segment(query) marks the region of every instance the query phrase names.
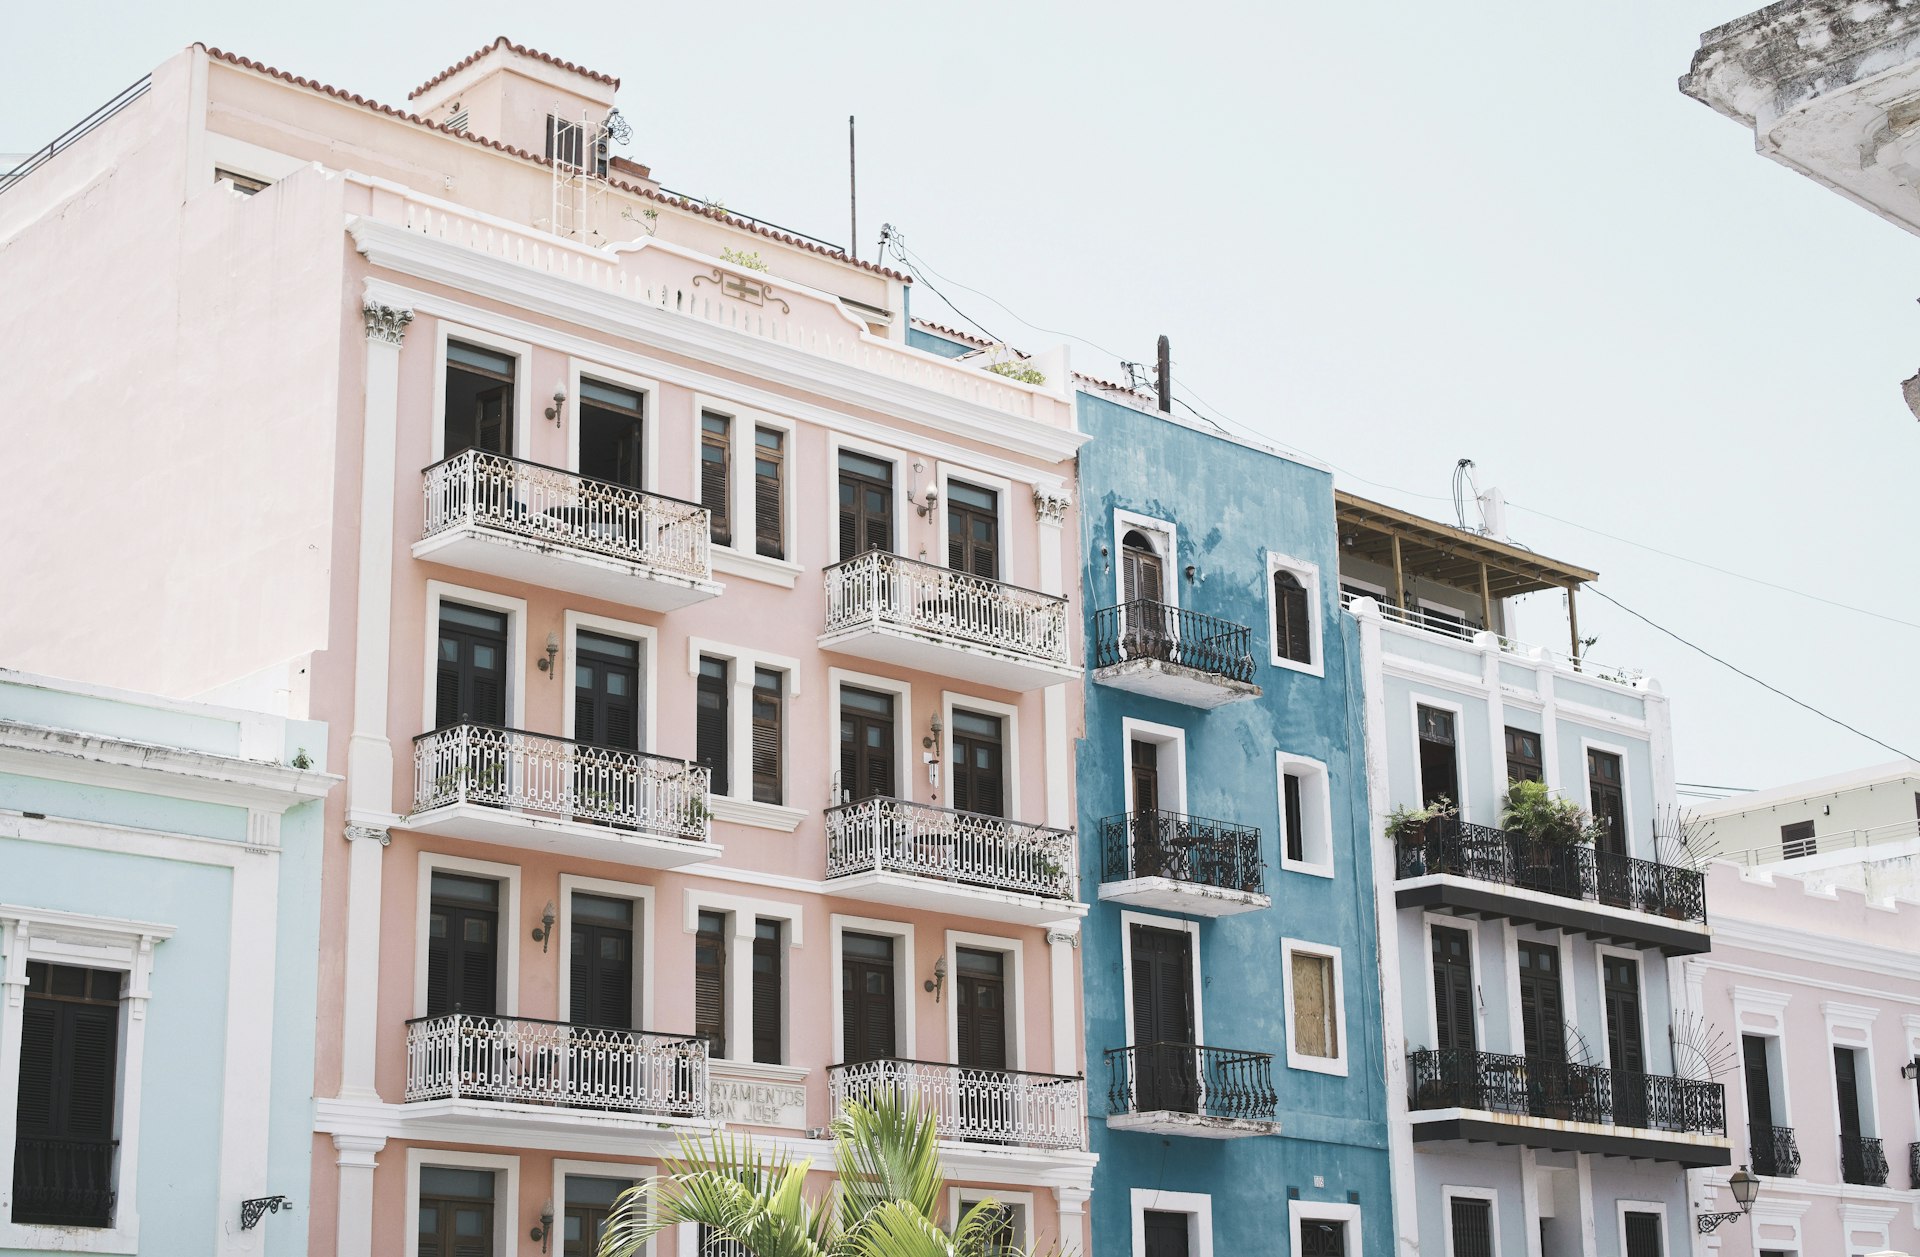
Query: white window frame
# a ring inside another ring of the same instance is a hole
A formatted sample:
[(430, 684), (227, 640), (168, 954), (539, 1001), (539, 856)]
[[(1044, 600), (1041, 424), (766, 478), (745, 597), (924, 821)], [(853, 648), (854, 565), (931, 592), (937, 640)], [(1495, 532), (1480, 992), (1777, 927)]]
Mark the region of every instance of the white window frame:
[(445, 437), (446, 377), (448, 366), (448, 344), (450, 340), (459, 340), (514, 356), (515, 360), (511, 458), (530, 461), (532, 376), (534, 346), (530, 343), (467, 325), (454, 323), (443, 317), (435, 320), (435, 365), (433, 381), (433, 406), (430, 428), (430, 465), (446, 458)]
[(1489, 1224), (1491, 1240), (1491, 1257), (1501, 1257), (1498, 1190), (1483, 1187), (1442, 1185), (1442, 1219), (1445, 1229), (1445, 1257), (1456, 1257), (1452, 1219), (1453, 1202), (1458, 1198), (1485, 1200), (1490, 1203)]
[[(1284, 870), (1326, 878), (1335, 877), (1330, 772), (1326, 762), (1282, 750), (1276, 752), (1276, 797), (1279, 821), (1278, 861)], [(1286, 825), (1285, 779), (1290, 769), (1302, 780), (1302, 849), (1304, 860), (1289, 859)]]
[[(1768, 1059), (1774, 1114), (1777, 1126), (1793, 1127), (1792, 1108), (1793, 1091), (1788, 1078), (1789, 1063), (1785, 1045), (1786, 1011), (1792, 999), (1791, 994), (1735, 984), (1732, 989), (1736, 1037), (1751, 1035), (1769, 1040)], [(1739, 1090), (1743, 1109), (1746, 1104), (1744, 1049), (1742, 1045), (1739, 1068), (1743, 1084)], [(1747, 1113), (1748, 1126), (1752, 1125), (1752, 1113)]]
[(1179, 596), (1178, 530), (1175, 523), (1115, 508), (1113, 515), (1113, 531), (1109, 561), (1113, 582), (1114, 600), (1112, 606), (1125, 604), (1123, 548), (1124, 538), (1129, 531), (1139, 530), (1155, 545), (1161, 560), (1163, 588), (1160, 601), (1167, 607), (1180, 607)]
[(440, 608), (443, 602), (467, 603), (506, 614), (508, 621), (507, 659), (504, 674), (507, 685), (506, 705), (509, 727), (516, 729), (525, 729), (526, 653), (526, 630), (528, 607), (527, 600), (462, 585), (431, 579), (427, 581), (424, 632), (424, 652), (425, 672), (423, 682), (421, 732), (435, 730), (437, 670)]
[[(839, 780), (839, 756), (842, 689), (849, 686), (890, 694), (896, 699), (895, 717), (897, 797), (911, 802), (914, 798), (914, 769), (926, 766), (914, 752), (914, 724), (912, 710), (912, 684), (904, 680), (834, 667), (827, 672), (830, 697), (825, 745), (828, 751), (831, 783), (829, 806), (837, 806), (846, 787)], [(838, 973), (836, 965), (835, 980), (837, 985)]]
[(655, 919), (655, 889), (649, 885), (562, 873), (559, 879), (557, 914), (556, 979), (557, 1019), (565, 1023), (572, 1020), (570, 975), (569, 971), (573, 925), (572, 900), (576, 893), (630, 901), (634, 909), (634, 1005), (638, 1030), (652, 1030), (654, 1023), (654, 949), (651, 942)]
[[(1623, 834), (1627, 856), (1634, 858), (1645, 858), (1636, 841), (1633, 777), (1630, 747), (1582, 735), (1580, 739), (1580, 758), (1578, 764), (1584, 808), (1590, 817), (1594, 815), (1592, 792), (1592, 777), (1589, 766), (1588, 751), (1593, 750), (1618, 756), (1621, 767), (1622, 820)], [(1543, 740), (1543, 758), (1546, 745)]]
[(1362, 1216), (1360, 1206), (1346, 1203), (1297, 1200), (1288, 1200), (1288, 1224), (1291, 1253), (1299, 1254), (1303, 1245), (1301, 1229), (1304, 1220), (1337, 1221), (1345, 1224), (1346, 1232), (1345, 1238), (1352, 1254), (1356, 1257), (1365, 1252), (1362, 1234)]
[(520, 981), (521, 870), (519, 866), (428, 851), (419, 852), (416, 894), (414, 965), (412, 1017), (426, 1016), (431, 886), (432, 875), (438, 871), (499, 881), (503, 885), (498, 942), (500, 955), (498, 1017), (507, 1018), (518, 1017)]
[(1433, 998), (1433, 976), (1434, 954), (1432, 929), (1436, 926), (1463, 931), (1469, 939), (1469, 967), (1474, 989), (1475, 1041), (1477, 1051), (1488, 1051), (1486, 1033), (1488, 1015), (1484, 993), (1479, 922), (1445, 913), (1427, 911), (1422, 913), (1422, 950), (1424, 957), (1424, 979), (1422, 985), (1428, 1010), (1426, 1044), (1427, 1050), (1435, 1050), (1438, 1042), (1438, 1010)]
[(1184, 1214), (1189, 1218), (1189, 1250), (1192, 1257), (1213, 1257), (1213, 1235), (1210, 1194), (1166, 1191), (1133, 1187), (1130, 1191), (1131, 1257), (1146, 1257), (1144, 1217), (1147, 1212), (1161, 1212)]
[(632, 641), (639, 646), (639, 673), (642, 685), (640, 751), (652, 753), (657, 743), (658, 677), (658, 629), (648, 625), (569, 609), (564, 612), (560, 670), (554, 678), (562, 687), (562, 736), (572, 738), (575, 726), (577, 694), (574, 680), (578, 662), (578, 636), (581, 631)]
[[(794, 701), (801, 696), (801, 671), (799, 661), (792, 657), (692, 635), (687, 640), (687, 673), (697, 684), (702, 656), (728, 661), (730, 669), (727, 736), (731, 768), (728, 795), (708, 794), (708, 808), (718, 820), (791, 834), (811, 812), (792, 803), (797, 783), (791, 750), (795, 725)], [(782, 673), (782, 785), (785, 802), (775, 805), (752, 799), (752, 699), (755, 671), (764, 668)], [(837, 709), (834, 744), (837, 748)]]
[(1017, 706), (944, 689), (940, 696), (943, 745), (939, 748), (942, 759), (941, 773), (945, 799), (951, 804), (951, 745), (955, 709), (998, 718), (1002, 724), (1002, 759), (1004, 779), (1004, 809), (1007, 819), (1021, 816), (1021, 758), (1019, 744), (1019, 710)]
[(1685, 1257), (1670, 1251), (1667, 1205), (1663, 1202), (1624, 1200), (1616, 1201), (1618, 1251), (1623, 1254), (1628, 1253), (1625, 1218), (1628, 1213), (1652, 1213), (1660, 1216), (1661, 1257)]
[[(710, 547), (715, 570), (788, 588), (794, 587), (803, 568), (795, 556), (800, 547), (796, 448), (798, 424), (792, 419), (700, 391), (693, 398), (693, 464), (691, 471), (693, 491), (687, 500), (698, 501), (701, 476), (700, 421), (707, 412), (729, 418), (729, 512), (735, 523), (732, 545)], [(754, 429), (772, 428), (784, 433), (783, 462), (784, 484), (782, 530), (787, 556), (779, 560), (757, 554), (757, 510), (754, 486)], [(824, 500), (837, 504), (837, 479), (834, 494)], [(829, 515), (829, 523), (837, 519), (837, 507)]]
[[(566, 431), (566, 469), (581, 475), (580, 412), (585, 403), (582, 387), (584, 379), (592, 379), (612, 386), (630, 389), (642, 395), (642, 492), (659, 493), (659, 440), (661, 389), (656, 380), (596, 362), (568, 356), (565, 381), (569, 400), (561, 419)], [(549, 395), (543, 402), (543, 408), (552, 401)]]
[[(1270, 663), (1275, 667), (1321, 677), (1325, 675), (1320, 575), (1319, 565), (1269, 550), (1266, 556), (1266, 597), (1267, 619), (1265, 629), (1269, 642)], [(1302, 663), (1285, 657), (1281, 652), (1277, 621), (1277, 606), (1273, 588), (1275, 575), (1283, 570), (1297, 577), (1305, 590), (1310, 620), (1310, 662)]]
[(1032, 1241), (1034, 1226), (1034, 1193), (1021, 1191), (1007, 1191), (983, 1187), (948, 1187), (948, 1215), (955, 1228), (968, 1209), (982, 1203), (991, 1202), (1000, 1206), (1017, 1210), (1014, 1239), (1015, 1250), (1024, 1252)]
[(845, 1055), (842, 986), (843, 957), (842, 938), (847, 931), (892, 937), (895, 941), (896, 1046), (905, 1059), (918, 1059), (914, 992), (918, 990), (921, 979), (915, 960), (915, 926), (912, 922), (887, 920), (835, 913), (829, 919), (831, 941), (830, 954), (833, 1061), (844, 1061)]
[(406, 1226), (404, 1238), (404, 1257), (419, 1257), (418, 1229), (421, 1172), (424, 1167), (493, 1170), (495, 1178), (493, 1257), (510, 1257), (519, 1252), (519, 1198), (520, 1160), (517, 1156), (449, 1149), (408, 1147), (406, 1151)]
[(1201, 944), (1199, 921), (1193, 919), (1127, 910), (1120, 913), (1121, 955), (1125, 1041), (1128, 1047), (1137, 1047), (1133, 1017), (1134, 1004), (1132, 984), (1131, 931), (1133, 926), (1139, 925), (1189, 934), (1192, 969), (1191, 983), (1194, 1005), (1194, 1040), (1196, 1044), (1205, 1044)]
[(1650, 1036), (1649, 992), (1647, 982), (1649, 967), (1639, 950), (1595, 942), (1593, 949), (1596, 985), (1594, 989), (1599, 998), (1599, 1035), (1603, 1064), (1610, 1070), (1615, 1067), (1611, 1059), (1611, 1036), (1608, 1031), (1606, 1006), (1605, 961), (1609, 958), (1628, 960), (1638, 967), (1638, 1001), (1640, 1021), (1640, 1036), (1644, 1054), (1643, 1071), (1649, 1074), (1657, 1073), (1653, 1056), (1654, 1041)]
[[(803, 910), (800, 905), (691, 887), (684, 891), (683, 932), (696, 936), (702, 912), (723, 913), (728, 919), (725, 964), (726, 979), (727, 1031), (721, 1053), (712, 1059), (737, 1064), (752, 1064), (752, 998), (751, 965), (758, 918), (767, 918), (783, 922), (783, 950), (789, 951), (804, 944)], [(792, 964), (783, 956), (781, 1031), (782, 1056), (792, 1060)]]
[(1469, 815), (1472, 773), (1465, 750), (1467, 743), (1465, 707), (1461, 702), (1437, 696), (1430, 692), (1415, 690), (1409, 693), (1409, 710), (1414, 791), (1413, 800), (1425, 798), (1425, 787), (1420, 760), (1420, 707), (1429, 707), (1450, 712), (1455, 719), (1455, 741), (1456, 779), (1459, 797), (1453, 800), (1462, 821)]
[(1135, 740), (1154, 743), (1163, 748), (1172, 748), (1172, 773), (1168, 774), (1165, 762), (1158, 765), (1162, 786), (1162, 810), (1184, 814), (1188, 811), (1185, 731), (1179, 727), (1125, 717), (1121, 721), (1122, 744), (1120, 750), (1125, 811), (1130, 814), (1135, 811), (1131, 770), (1131, 745)]
[[(127, 1254), (139, 1252), (138, 1178), (147, 1017), (155, 948), (176, 933), (173, 925), (0, 904), (0, 1052), (0, 1093), (8, 1098), (0, 1107), (0, 1163), (9, 1177), (7, 1190), (0, 1192), (0, 1246), (32, 1250)], [(115, 1170), (116, 1198), (112, 1228), (76, 1228), (12, 1222), (11, 1177), (18, 1137), (16, 1096), (21, 1065), (23, 1010), (27, 984), (28, 961), (125, 973), (117, 1026), (114, 1131), (119, 1148)]]
[(1826, 1072), (1830, 1097), (1828, 1112), (1835, 1116), (1837, 1135), (1838, 1084), (1832, 1061), (1834, 1047), (1845, 1047), (1860, 1054), (1856, 1069), (1856, 1091), (1861, 1093), (1861, 1136), (1878, 1139), (1882, 1132), (1879, 1098), (1875, 1070), (1875, 1055), (1872, 1029), (1880, 1010), (1872, 1006), (1828, 1001), (1821, 1004), (1826, 1030)]
[(958, 480), (995, 493), (998, 537), (999, 571), (995, 579), (1003, 583), (1024, 586), (1024, 582), (1012, 580), (1011, 561), (1028, 553), (1026, 547), (1013, 544), (1011, 504), (1014, 492), (1014, 483), (1006, 478), (942, 460), (935, 460), (935, 475), (939, 493), (934, 519), (939, 555), (926, 561), (947, 567), (946, 547), (949, 537), (949, 504), (951, 500), (951, 481)]
[[(962, 947), (972, 950), (997, 952), (1003, 956), (1006, 976), (1006, 1003), (1013, 1015), (1006, 1022), (1008, 1057), (1015, 1071), (1027, 1070), (1027, 1040), (1025, 974), (1023, 941), (1017, 938), (951, 930), (945, 931), (944, 958), (949, 989), (958, 981), (957, 952)], [(950, 990), (945, 993), (947, 1060), (958, 1063), (958, 1005)]]
[[(1289, 1068), (1345, 1077), (1349, 1074), (1349, 1043), (1345, 1015), (1341, 948), (1337, 946), (1284, 937), (1281, 941), (1283, 989), (1287, 1062)], [(1299, 1052), (1295, 1041), (1292, 972), (1293, 957), (1297, 954), (1326, 958), (1331, 962), (1332, 1004), (1331, 1011), (1338, 1050), (1334, 1056), (1324, 1057)]]
[(839, 554), (838, 517), (839, 460), (843, 451), (891, 464), (894, 527), (893, 552), (906, 557), (915, 557), (910, 541), (914, 524), (919, 518), (910, 496), (908, 483), (915, 457), (903, 449), (829, 431), (828, 438), (827, 476), (825, 501), (827, 509), (819, 513), (824, 530), (821, 568), (830, 568), (849, 558)]
[[(549, 1236), (550, 1252), (563, 1249), (566, 1204), (565, 1181), (570, 1176), (632, 1181), (637, 1184), (650, 1181), (659, 1175), (655, 1165), (630, 1162), (610, 1162), (556, 1158), (552, 1163), (553, 1182), (550, 1198), (554, 1207), (554, 1225), (560, 1229), (558, 1236)], [(650, 1239), (639, 1251), (642, 1257), (654, 1257), (658, 1245)]]
[(1507, 1019), (1516, 1055), (1525, 1053), (1521, 975), (1518, 963), (1518, 946), (1523, 943), (1552, 949), (1557, 954), (1562, 992), (1562, 1042), (1564, 1047), (1565, 1025), (1577, 1002), (1572, 940), (1563, 932), (1551, 935), (1536, 926), (1523, 935), (1520, 928), (1510, 921), (1501, 922), (1505, 986), (1508, 1001)]

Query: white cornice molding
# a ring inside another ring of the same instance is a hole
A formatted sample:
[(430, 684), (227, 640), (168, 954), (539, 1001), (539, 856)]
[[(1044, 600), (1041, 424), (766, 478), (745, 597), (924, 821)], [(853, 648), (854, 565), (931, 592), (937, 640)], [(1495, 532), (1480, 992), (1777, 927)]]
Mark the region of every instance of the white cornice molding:
[[(346, 225), (358, 251), (374, 266), (497, 301), (563, 322), (650, 344), (718, 366), (849, 404), (900, 416), (905, 421), (977, 440), (992, 447), (1057, 464), (1071, 458), (1087, 438), (1078, 431), (1056, 428), (896, 380), (800, 349), (655, 307), (594, 286), (532, 270), (510, 261), (374, 219), (353, 215)], [(408, 294), (405, 300), (382, 299), (384, 304), (431, 308), (436, 303), (428, 294)], [(766, 408), (792, 414), (793, 401), (768, 393)], [(727, 395), (740, 396), (738, 385), (717, 379), (713, 382)], [(537, 339), (550, 344), (555, 336), (544, 326)], [(1026, 468), (1019, 478), (1032, 480), (1034, 470)]]
[(342, 779), (339, 775), (281, 765), (0, 719), (0, 770), (80, 784), (133, 789), (175, 798), (237, 806), (280, 814), (306, 801), (322, 798)]
[[(1719, 942), (1766, 954), (1815, 962), (1911, 980), (1915, 973), (1915, 956), (1912, 950), (1878, 946), (1788, 927), (1772, 922), (1758, 922), (1739, 918), (1711, 916), (1715, 937)], [(1818, 980), (1781, 973), (1783, 979), (1814, 982)]]

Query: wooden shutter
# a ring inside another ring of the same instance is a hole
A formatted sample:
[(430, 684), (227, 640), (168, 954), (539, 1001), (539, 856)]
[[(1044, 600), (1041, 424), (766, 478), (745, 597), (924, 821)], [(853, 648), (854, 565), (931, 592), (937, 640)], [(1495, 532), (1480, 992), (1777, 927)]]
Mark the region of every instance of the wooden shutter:
[(570, 1019), (573, 1023), (624, 1029), (633, 1029), (632, 1004), (633, 980), (631, 931), (604, 924), (574, 921), (570, 961)]
[(427, 961), (427, 993), (426, 1016), (439, 1016), (451, 1011), (450, 980), (450, 946), (447, 936), (449, 925), (445, 913), (436, 906), (430, 913)]
[(696, 759), (711, 770), (711, 793), (723, 796), (730, 793), (730, 739), (729, 735), (730, 665), (726, 660), (701, 657), (697, 684)]
[(1840, 1133), (1844, 1139), (1858, 1139), (1861, 1134), (1861, 1127), (1856, 1055), (1853, 1049), (1842, 1046), (1834, 1046), (1833, 1053)]
[(948, 522), (948, 565), (951, 569), (987, 579), (999, 579), (997, 495), (993, 491), (956, 481), (949, 485)]
[(1517, 960), (1520, 969), (1523, 1045), (1525, 1056), (1561, 1062), (1565, 1057), (1564, 1015), (1557, 949), (1550, 945), (1523, 942), (1518, 945)]
[(839, 520), (840, 560), (851, 559), (869, 550), (892, 551), (894, 544), (892, 467), (885, 462), (848, 452), (841, 455), (838, 484), (840, 516)]
[(893, 940), (888, 937), (848, 933), (842, 937), (842, 970), (843, 1042), (845, 1061), (852, 1062), (892, 1058), (896, 1053), (894, 949)]
[(950, 739), (952, 766), (951, 794), (953, 807), (957, 810), (997, 817), (1005, 816), (1003, 725), (1000, 719), (971, 712), (955, 711)]
[(1295, 662), (1311, 664), (1310, 608), (1305, 587), (1291, 571), (1275, 571), (1273, 578), (1276, 621), (1275, 644), (1282, 657)]
[(1438, 1049), (1466, 1052), (1475, 1050), (1475, 1026), (1473, 988), (1470, 964), (1470, 941), (1465, 931), (1435, 925), (1432, 934), (1434, 999)]
[(695, 1035), (707, 1039), (710, 1055), (721, 1056), (726, 1055), (726, 958), (728, 922), (724, 913), (701, 912), (698, 919), (694, 982), (695, 1010)]
[(732, 545), (732, 523), (730, 509), (731, 421), (728, 417), (703, 411), (701, 423), (701, 504), (710, 511), (710, 537), (713, 544), (727, 546)]
[(753, 946), (752, 1025), (754, 1062), (772, 1064), (783, 1064), (781, 1044), (783, 964), (782, 925), (778, 920), (761, 919), (756, 921), (756, 933)]
[(755, 517), (756, 551), (760, 556), (785, 559), (784, 532), (784, 485), (785, 465), (784, 434), (774, 429), (757, 428), (755, 434)]
[[(1756, 1035), (1743, 1035), (1742, 1040), (1745, 1092), (1747, 1100), (1750, 1127), (1767, 1128), (1773, 1127), (1771, 1081), (1766, 1039)], [(1756, 1132), (1752, 1137), (1757, 1140), (1762, 1136)]]
[(1007, 1068), (1004, 954), (965, 948), (956, 951), (955, 993), (958, 1053), (956, 1063), (963, 1068), (1001, 1070)]
[(461, 914), (460, 962), (456, 992), (458, 1010), (470, 1014), (492, 1016), (496, 1010), (497, 987), (496, 972), (498, 958), (497, 913), (469, 910)]
[(1286, 859), (1298, 862), (1304, 862), (1304, 821), (1302, 799), (1302, 780), (1297, 774), (1282, 772)]
[(784, 704), (784, 674), (768, 669), (756, 669), (752, 697), (752, 796), (755, 801), (773, 804), (783, 803), (782, 756)]

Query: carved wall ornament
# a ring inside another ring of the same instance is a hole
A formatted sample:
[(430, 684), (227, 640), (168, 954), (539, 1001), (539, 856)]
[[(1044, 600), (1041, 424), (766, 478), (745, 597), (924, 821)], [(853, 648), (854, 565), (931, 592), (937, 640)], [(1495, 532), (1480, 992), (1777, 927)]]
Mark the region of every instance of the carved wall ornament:
[(1034, 504), (1037, 516), (1042, 522), (1061, 523), (1070, 504), (1070, 498), (1063, 494), (1036, 488), (1033, 495)]
[(770, 301), (778, 304), (784, 313), (791, 314), (791, 307), (785, 300), (774, 296), (771, 283), (763, 280), (756, 280), (727, 272), (717, 266), (712, 268), (711, 277), (700, 275), (693, 276), (692, 284), (696, 288), (703, 283), (714, 283), (719, 285), (723, 294), (751, 305), (763, 307)]
[(369, 301), (362, 307), (368, 340), (400, 347), (403, 342), (405, 333), (414, 316), (412, 309), (394, 307)]
[(347, 824), (344, 829), (344, 836), (348, 841), (369, 840), (376, 841), (383, 847), (389, 846), (391, 842), (390, 832), (385, 828), (352, 824)]

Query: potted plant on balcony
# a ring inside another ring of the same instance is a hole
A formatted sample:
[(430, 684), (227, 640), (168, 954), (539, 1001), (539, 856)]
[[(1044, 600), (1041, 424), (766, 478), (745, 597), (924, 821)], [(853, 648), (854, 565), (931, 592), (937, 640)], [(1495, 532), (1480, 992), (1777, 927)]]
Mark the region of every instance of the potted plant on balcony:
[(1404, 877), (1422, 876), (1426, 870), (1425, 843), (1439, 836), (1437, 823), (1457, 818), (1458, 805), (1443, 795), (1428, 805), (1420, 808), (1397, 806), (1387, 816), (1385, 833), (1400, 849), (1400, 875)]
[(1573, 800), (1556, 797), (1544, 782), (1532, 780), (1510, 781), (1502, 806), (1502, 827), (1513, 839), (1528, 886), (1544, 887), (1553, 883), (1553, 875), (1569, 857), (1567, 853), (1572, 847), (1592, 845), (1601, 829)]

